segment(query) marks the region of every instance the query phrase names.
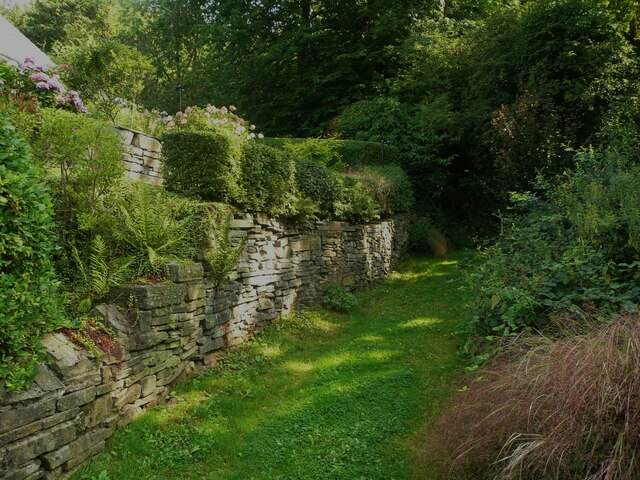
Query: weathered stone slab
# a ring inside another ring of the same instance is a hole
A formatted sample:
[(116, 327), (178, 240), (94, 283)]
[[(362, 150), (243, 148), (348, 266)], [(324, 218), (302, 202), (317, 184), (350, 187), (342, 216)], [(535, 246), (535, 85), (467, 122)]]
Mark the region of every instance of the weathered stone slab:
[(200, 263), (170, 263), (168, 266), (168, 278), (171, 282), (180, 283), (202, 279), (204, 275), (203, 265)]
[(63, 445), (72, 441), (76, 436), (76, 422), (73, 420), (55, 426), (49, 429), (27, 438), (11, 444), (7, 446), (7, 458), (11, 465), (20, 465), (39, 456), (40, 454), (51, 451)]
[(61, 411), (69, 410), (69, 409), (81, 406), (93, 400), (96, 396), (96, 388), (97, 387), (93, 386), (86, 389), (80, 390), (66, 395), (62, 397), (58, 400), (58, 409)]
[(114, 288), (110, 293), (112, 300), (126, 308), (139, 308), (143, 310), (147, 310), (180, 304), (184, 299), (186, 295), (186, 286), (182, 284), (166, 283), (168, 284), (146, 285), (128, 285)]

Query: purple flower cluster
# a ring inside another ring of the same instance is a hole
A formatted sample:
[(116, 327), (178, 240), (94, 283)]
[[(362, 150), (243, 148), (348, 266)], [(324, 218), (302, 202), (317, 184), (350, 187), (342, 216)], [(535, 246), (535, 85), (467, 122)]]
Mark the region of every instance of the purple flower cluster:
[(23, 74), (30, 71), (35, 72), (43, 72), (46, 70), (45, 67), (37, 65), (33, 59), (29, 57), (24, 60), (24, 61), (22, 65), (21, 72)]
[(88, 113), (88, 111), (83, 102), (79, 96), (78, 92), (74, 91), (70, 91), (68, 95), (69, 102), (74, 104), (75, 107), (82, 113)]
[(83, 102), (76, 91), (69, 91), (67, 95), (66, 88), (60, 79), (58, 72), (53, 69), (44, 67), (36, 64), (32, 58), (26, 58), (23, 63), (20, 72), (23, 75), (27, 76), (29, 80), (35, 84), (35, 88), (41, 90), (45, 90), (53, 94), (53, 100), (59, 105), (73, 105), (78, 112), (87, 113), (88, 111)]

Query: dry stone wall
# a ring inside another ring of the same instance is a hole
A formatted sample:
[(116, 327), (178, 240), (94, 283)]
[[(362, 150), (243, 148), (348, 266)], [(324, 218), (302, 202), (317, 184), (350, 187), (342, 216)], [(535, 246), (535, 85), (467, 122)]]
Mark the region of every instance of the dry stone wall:
[(159, 140), (140, 132), (123, 128), (116, 127), (116, 131), (120, 137), (124, 149), (123, 158), (123, 164), (126, 176), (135, 180), (156, 185), (161, 185), (163, 181), (160, 170), (161, 162), (161, 144)]
[(232, 235), (236, 240), (245, 239), (245, 251), (229, 282), (217, 288), (203, 264), (170, 265), (167, 282), (154, 285), (127, 285), (113, 289), (111, 303), (97, 307), (92, 314), (102, 319), (114, 332), (114, 346), (99, 359), (86, 350), (76, 346), (62, 333), (52, 333), (43, 339), (48, 358), (47, 364), (39, 366), (38, 375), (30, 390), (17, 394), (8, 394), (0, 389), (0, 479), (63, 478), (103, 449), (106, 441), (118, 427), (125, 425), (146, 409), (165, 400), (172, 384), (213, 363), (222, 352), (249, 339), (256, 330), (274, 322), (297, 307), (317, 301), (326, 282), (340, 282), (355, 289), (368, 288), (389, 274), (406, 246), (408, 234), (408, 218), (400, 217), (367, 225), (351, 225), (335, 222), (289, 225), (266, 217), (245, 215), (232, 220)]

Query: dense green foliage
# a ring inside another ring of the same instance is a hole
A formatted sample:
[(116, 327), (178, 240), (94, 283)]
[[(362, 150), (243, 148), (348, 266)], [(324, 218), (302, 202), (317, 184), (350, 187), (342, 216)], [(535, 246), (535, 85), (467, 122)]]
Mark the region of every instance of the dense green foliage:
[(224, 202), (251, 212), (262, 212), (280, 216), (294, 216), (305, 213), (300, 206), (303, 200), (311, 201), (317, 208), (313, 213), (322, 217), (357, 222), (366, 222), (397, 213), (406, 213), (414, 204), (411, 184), (406, 174), (397, 166), (369, 167), (342, 174), (335, 171), (342, 162), (334, 150), (325, 148), (327, 144), (319, 140), (286, 144), (283, 150), (234, 134), (214, 133), (208, 124), (203, 125), (189, 121), (185, 127), (165, 132), (163, 139), (164, 177), (168, 190), (211, 201)]
[(396, 213), (408, 212), (413, 207), (415, 199), (414, 199), (412, 186), (409, 178), (405, 172), (399, 167), (395, 165), (389, 165), (384, 167), (368, 167), (351, 171), (349, 175), (359, 179), (369, 186), (369, 188), (374, 198), (380, 206), (384, 214), (389, 215)]
[(293, 156), (257, 142), (249, 142), (244, 147), (242, 156), (240, 185), (244, 192), (242, 204), (247, 211), (254, 212), (263, 212), (278, 215), (286, 214), (290, 211), (293, 204), (296, 190), (295, 177), (295, 166)]
[(136, 276), (163, 276), (166, 272), (166, 266), (169, 261), (194, 258), (204, 244), (206, 208), (203, 204), (165, 191), (161, 188), (142, 184), (132, 184), (111, 195), (111, 209), (106, 211), (112, 215), (113, 223), (111, 230), (112, 250), (121, 245), (124, 253), (132, 258)]
[(50, 173), (49, 178), (56, 204), (56, 215), (64, 224), (63, 229), (74, 229), (73, 225), (83, 221), (83, 215), (91, 212), (100, 200), (124, 174), (122, 163), (123, 148), (117, 135), (109, 123), (59, 110), (42, 110), (42, 124), (38, 132), (38, 139), (35, 143), (35, 148), (38, 158)]
[(231, 239), (230, 228), (232, 214), (225, 208), (217, 210), (212, 208), (207, 216), (207, 225), (209, 228), (206, 234), (206, 238), (204, 252), (204, 258), (210, 270), (211, 275), (215, 288), (219, 287), (225, 283), (234, 269), (244, 250), (245, 240), (244, 238), (235, 242)]
[(473, 330), (485, 334), (510, 334), (543, 327), (554, 312), (574, 306), (591, 311), (596, 309), (611, 313), (623, 310), (634, 311), (640, 303), (640, 273), (638, 233), (640, 199), (638, 195), (638, 177), (640, 165), (634, 134), (628, 130), (622, 130), (623, 138), (608, 135), (600, 148), (581, 151), (576, 154), (576, 168), (555, 186), (540, 185), (541, 194), (521, 195), (515, 198), (514, 209), (505, 220), (505, 230), (497, 243), (487, 251), (488, 260), (476, 276), (477, 290)]
[(0, 306), (0, 378), (9, 390), (21, 389), (34, 377), (36, 364), (43, 360), (40, 338), (43, 334), (62, 326), (64, 322), (53, 262), (56, 250), (51, 201), (40, 176), (40, 171), (34, 164), (27, 144), (15, 131), (4, 114), (0, 115)]
[(400, 164), (412, 179), (420, 211), (451, 233), (461, 221), (476, 233), (494, 232), (494, 213), (508, 203), (509, 191), (530, 189), (538, 172), (550, 177), (572, 166), (573, 158), (564, 147), (586, 148), (609, 111), (637, 97), (636, 1), (556, 0), (413, 1), (402, 5), (383, 0), (365, 4), (311, 0), (299, 3), (276, 0), (258, 4), (241, 0), (205, 2), (197, 0), (147, 0), (143, 2), (94, 0), (38, 0), (27, 8), (4, 11), (24, 32), (61, 62), (73, 64), (67, 76), (72, 87), (83, 87), (100, 112), (111, 111), (102, 104), (116, 101), (115, 97), (141, 103), (148, 109), (175, 111), (180, 107), (178, 85), (185, 104), (234, 103), (270, 134), (326, 136), (372, 142), (366, 147), (344, 142), (344, 150), (316, 141), (294, 147), (304, 157), (319, 157), (328, 162), (376, 164), (380, 158), (380, 143), (384, 141), (387, 160)]
[(400, 159), (398, 150), (392, 145), (383, 145), (379, 143), (368, 141), (325, 139), (279, 138), (266, 137), (260, 141), (274, 147), (288, 151), (298, 157), (334, 168), (363, 166), (364, 165), (380, 165), (384, 163), (399, 163)]
[(171, 191), (202, 198), (211, 201), (235, 203), (241, 198), (241, 194), (239, 182), (241, 169), (241, 146), (237, 145), (232, 138), (224, 135), (201, 131), (183, 131), (178, 130), (167, 132), (163, 137), (163, 174), (167, 188)]
[(355, 294), (361, 305), (348, 314), (337, 314), (322, 310), (296, 313), (222, 357), (213, 369), (175, 389), (175, 406), (153, 409), (114, 436), (105, 452), (80, 469), (72, 478), (89, 479), (103, 471), (112, 479), (127, 480), (148, 476), (189, 479), (214, 478), (222, 480), (324, 479), (347, 480), (361, 479), (376, 480), (419, 478), (421, 465), (419, 459), (424, 439), (424, 425), (431, 423), (456, 389), (455, 373), (463, 366), (452, 337), (458, 328), (465, 301), (460, 288), (462, 277), (455, 261), (460, 257), (443, 262), (422, 258), (407, 258), (385, 284), (368, 292)]
[(340, 283), (334, 283), (326, 286), (323, 293), (322, 304), (328, 309), (333, 311), (346, 313), (352, 310), (358, 306), (358, 301), (355, 295)]
[(318, 205), (320, 213), (324, 218), (329, 218), (335, 215), (335, 206), (340, 194), (340, 180), (338, 174), (324, 165), (307, 160), (297, 160), (295, 173), (297, 186), (302, 195), (310, 199)]

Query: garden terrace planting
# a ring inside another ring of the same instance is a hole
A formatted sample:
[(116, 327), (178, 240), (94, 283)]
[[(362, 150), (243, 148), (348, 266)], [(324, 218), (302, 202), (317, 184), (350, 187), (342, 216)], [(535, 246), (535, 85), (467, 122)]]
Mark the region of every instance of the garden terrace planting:
[[(272, 479), (640, 480), (636, 378), (640, 292), (640, 0), (471, 0), (248, 2), (244, 0), (177, 1), (41, 0), (0, 4), (0, 24), (9, 26), (12, 41), (0, 44), (0, 478), (161, 478)], [(111, 441), (111, 435), (145, 410), (153, 410)], [(51, 66), (15, 57), (22, 48)], [(404, 252), (439, 258), (398, 260)], [(109, 452), (84, 468), (85, 460), (105, 448)], [(209, 370), (187, 384), (177, 385), (200, 369)], [(439, 410), (456, 389), (450, 409)]]
[(324, 286), (338, 283), (352, 289), (366, 289), (384, 279), (392, 270), (407, 245), (408, 220), (402, 217), (369, 225), (353, 226), (339, 223), (283, 224), (274, 219), (247, 215), (232, 220), (230, 237), (243, 239), (244, 250), (235, 269), (229, 272), (232, 282), (220, 283), (208, 266), (200, 264), (168, 264), (168, 279), (156, 284), (135, 283), (112, 288), (109, 293), (110, 303), (98, 305), (89, 315), (108, 335), (84, 327), (93, 342), (94, 348), (78, 348), (78, 336), (67, 330), (46, 335), (43, 340), (48, 363), (38, 365), (35, 383), (26, 392), (3, 394), (0, 405), (4, 479), (45, 473), (52, 478), (74, 470), (86, 459), (103, 449), (107, 438), (146, 409), (166, 400), (175, 382), (192, 374), (195, 370), (215, 363), (222, 352), (252, 338), (256, 332), (302, 305), (316, 302), (325, 295)]

